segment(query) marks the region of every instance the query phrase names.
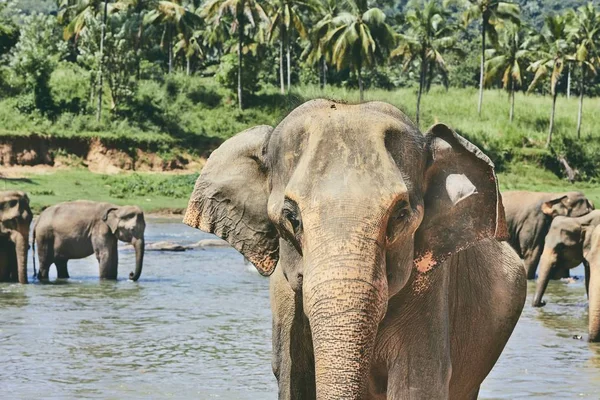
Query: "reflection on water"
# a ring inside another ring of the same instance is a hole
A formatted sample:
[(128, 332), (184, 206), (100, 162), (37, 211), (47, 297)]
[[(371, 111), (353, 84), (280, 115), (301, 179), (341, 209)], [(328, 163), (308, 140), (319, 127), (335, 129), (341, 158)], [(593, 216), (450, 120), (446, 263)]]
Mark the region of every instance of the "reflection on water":
[[(230, 249), (217, 248), (177, 253), (148, 252), (142, 277), (136, 283), (125, 280), (136, 262), (133, 249), (120, 246), (120, 280), (116, 282), (99, 282), (97, 263), (94, 258), (69, 262), (70, 279), (46, 284), (20, 285), (0, 283), (0, 385), (5, 399), (27, 399), (43, 397), (47, 399), (79, 398), (84, 399), (210, 398), (225, 399), (276, 399), (277, 391), (270, 365), (270, 310), (268, 298), (268, 282), (243, 262), (242, 256)], [(492, 399), (600, 398), (600, 346), (572, 339), (573, 335), (587, 336), (587, 305), (583, 280), (570, 284), (552, 281), (546, 293), (547, 307), (533, 310), (529, 305), (534, 288), (530, 282), (528, 303), (517, 328), (499, 362), (482, 387), (480, 398)], [(145, 237), (148, 242), (163, 240), (191, 243), (210, 236), (172, 221), (150, 220)], [(51, 279), (56, 276), (52, 268)]]

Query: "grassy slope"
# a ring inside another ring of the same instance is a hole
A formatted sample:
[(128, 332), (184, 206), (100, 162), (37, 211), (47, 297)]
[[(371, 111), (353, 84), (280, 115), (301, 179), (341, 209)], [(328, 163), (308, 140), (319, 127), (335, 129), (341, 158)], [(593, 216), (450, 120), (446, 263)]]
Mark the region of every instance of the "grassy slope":
[[(506, 93), (499, 91), (486, 91), (483, 116), (479, 118), (476, 113), (477, 93), (476, 89), (451, 89), (447, 92), (437, 87), (423, 98), (421, 129), (425, 129), (435, 122), (445, 122), (481, 145), (493, 143), (503, 148), (521, 151), (523, 143), (541, 150), (545, 141), (550, 103), (549, 97), (518, 94), (516, 100), (516, 119), (512, 125), (507, 119), (509, 105)], [(186, 206), (187, 198), (193, 187), (193, 177), (177, 177), (172, 175), (126, 174), (115, 177), (99, 175), (82, 170), (56, 171), (50, 175), (33, 175), (30, 182), (0, 180), (0, 188), (21, 188), (31, 193), (33, 204), (37, 209), (57, 202), (79, 198), (138, 204), (148, 211), (163, 209), (180, 209)], [(306, 99), (324, 97), (352, 102), (358, 101), (358, 91), (329, 87), (322, 91), (317, 86), (300, 86), (289, 97), (281, 97), (273, 90), (264, 91), (254, 100), (263, 106), (239, 112), (223, 99), (218, 106), (210, 109), (200, 103), (191, 102), (189, 98), (177, 100), (172, 108), (180, 110), (182, 124), (189, 124), (187, 131), (193, 131), (193, 126), (202, 126), (202, 134), (224, 139), (247, 127), (259, 124), (275, 124), (291, 109)], [(592, 183), (579, 183), (572, 185), (537, 165), (513, 161), (505, 166), (499, 177), (502, 190), (515, 189), (545, 191), (582, 190), (600, 205), (600, 185)], [(394, 104), (410, 116), (414, 116), (416, 94), (413, 89), (400, 89), (395, 91), (371, 90), (366, 92), (366, 100), (382, 100)], [(575, 135), (577, 99), (558, 98), (555, 138)], [(600, 108), (600, 99), (586, 99), (582, 137), (600, 140), (600, 134), (594, 128), (600, 124), (600, 114), (592, 111)], [(127, 138), (133, 141), (172, 140), (171, 136), (156, 132), (137, 135), (133, 132), (127, 132)], [(117, 129), (96, 134), (109, 136), (125, 134)], [(90, 132), (82, 133), (71, 130), (64, 136), (96, 135)], [(60, 129), (53, 127), (50, 134), (59, 134)], [(24, 132), (28, 125), (23, 120)], [(10, 133), (0, 130), (0, 135)], [(2, 114), (8, 117), (7, 109)]]
[(45, 207), (61, 202), (81, 199), (86, 200), (103, 201), (118, 204), (137, 204), (149, 213), (163, 210), (178, 211), (185, 208), (197, 175), (124, 174), (120, 175), (105, 175), (93, 173), (85, 169), (72, 169), (40, 174), (29, 174), (23, 179), (8, 180), (0, 178), (0, 190), (16, 189), (25, 191), (29, 194), (34, 212), (38, 212)]

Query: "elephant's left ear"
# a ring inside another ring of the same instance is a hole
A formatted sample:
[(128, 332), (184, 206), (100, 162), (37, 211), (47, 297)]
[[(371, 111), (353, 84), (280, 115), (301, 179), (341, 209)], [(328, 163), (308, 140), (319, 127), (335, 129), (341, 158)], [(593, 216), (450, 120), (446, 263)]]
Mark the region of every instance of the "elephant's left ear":
[(269, 126), (258, 126), (244, 131), (229, 139), (211, 154), (198, 179), (189, 201), (183, 223), (216, 235), (227, 241), (254, 264), (261, 275), (268, 276), (274, 271), (279, 255), (279, 237), (275, 227), (268, 218), (267, 205), (269, 194), (267, 169), (264, 161), (263, 148), (273, 129)]
[(423, 220), (415, 235), (415, 264), (420, 272), (426, 272), (443, 262), (452, 254), (465, 249), (485, 238), (507, 239), (507, 230), (504, 211), (493, 164), (490, 159), (471, 143), (443, 124), (437, 124), (426, 133), (426, 146), (427, 160), (424, 184), (424, 215)]

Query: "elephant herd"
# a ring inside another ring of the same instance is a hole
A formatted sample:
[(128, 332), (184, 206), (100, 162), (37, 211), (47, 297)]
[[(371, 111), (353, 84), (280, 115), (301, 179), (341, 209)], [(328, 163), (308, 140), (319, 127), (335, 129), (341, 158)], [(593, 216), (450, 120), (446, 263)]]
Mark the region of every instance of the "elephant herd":
[[(600, 213), (582, 193), (499, 192), (494, 166), (485, 154), (446, 125), (436, 124), (424, 134), (398, 109), (381, 101), (353, 105), (314, 99), (295, 109), (274, 128), (266, 125), (250, 128), (224, 142), (208, 159), (191, 195), (183, 223), (217, 235), (243, 254), (263, 276), (269, 276), (272, 317), (272, 369), (277, 379), (280, 399), (389, 399), (412, 398), (477, 399), (479, 387), (496, 362), (513, 331), (525, 303), (527, 278), (535, 278), (537, 264), (541, 265), (534, 305), (543, 305), (542, 296), (549, 279), (568, 275), (568, 270), (583, 261), (590, 302), (590, 340), (600, 340)], [(97, 254), (101, 278), (117, 278), (117, 240), (132, 242), (137, 252), (134, 280), (140, 277), (144, 252), (144, 216), (139, 208), (88, 202), (71, 202), (50, 207), (41, 214), (33, 231), (40, 261), (39, 277), (46, 280), (51, 263), (56, 264), (59, 277), (68, 278), (67, 260)], [(4, 191), (0, 196), (0, 279), (26, 282), (28, 228), (32, 218), (25, 193)]]
[[(118, 254), (117, 241), (132, 243), (136, 252), (136, 269), (128, 275), (131, 280), (138, 280), (142, 271), (145, 244), (144, 239), (145, 222), (142, 210), (136, 206), (118, 206), (110, 204), (87, 201), (74, 201), (57, 204), (46, 209), (39, 215), (34, 227), (33, 238), (33, 248), (38, 247), (37, 253), (40, 264), (36, 277), (41, 280), (47, 280), (52, 263), (56, 266), (58, 279), (69, 278), (67, 264), (69, 259), (81, 259), (94, 254), (99, 262), (100, 279), (117, 279)], [(27, 266), (30, 227), (33, 217), (27, 194), (21, 191), (0, 191), (0, 282), (13, 282), (28, 283)], [(34, 275), (35, 273), (35, 254), (34, 256)]]

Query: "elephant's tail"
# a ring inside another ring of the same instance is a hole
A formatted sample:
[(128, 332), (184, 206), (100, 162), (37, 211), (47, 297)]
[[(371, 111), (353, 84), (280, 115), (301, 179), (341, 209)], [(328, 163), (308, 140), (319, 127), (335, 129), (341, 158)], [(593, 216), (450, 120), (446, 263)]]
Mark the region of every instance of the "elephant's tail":
[(34, 226), (32, 240), (32, 248), (33, 268), (33, 279), (37, 278), (36, 265), (36, 232), (37, 222)]

